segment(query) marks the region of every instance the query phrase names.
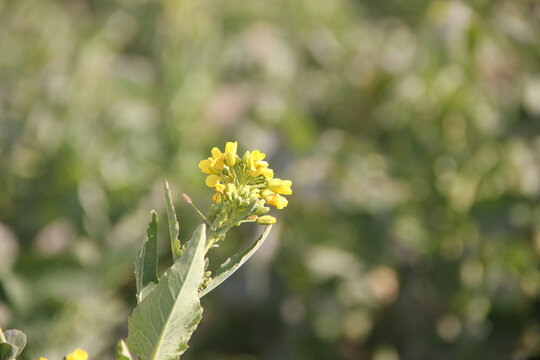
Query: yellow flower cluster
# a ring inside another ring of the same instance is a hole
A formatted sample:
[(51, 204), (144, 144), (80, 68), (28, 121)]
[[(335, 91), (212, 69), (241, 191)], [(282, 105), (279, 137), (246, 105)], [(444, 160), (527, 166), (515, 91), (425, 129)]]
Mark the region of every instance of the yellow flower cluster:
[[(77, 349), (71, 353), (67, 355), (66, 354), (65, 360), (87, 360), (88, 358), (88, 354), (86, 351), (79, 349)], [(42, 357), (40, 357), (40, 360), (47, 360), (46, 358)]]
[[(200, 161), (199, 167), (203, 173), (207, 174), (206, 185), (215, 189), (215, 193), (212, 199), (215, 203), (220, 204), (229, 202), (231, 206), (245, 207), (254, 200), (258, 201), (254, 214), (261, 215), (268, 211), (264, 204), (274, 205), (277, 209), (282, 209), (287, 206), (288, 201), (283, 195), (292, 195), (291, 181), (274, 178), (274, 173), (265, 159), (265, 154), (257, 150), (250, 152), (246, 150), (241, 159), (237, 153), (237, 142), (227, 142), (223, 153), (215, 146), (211, 151), (211, 157)], [(272, 216), (265, 216), (258, 219), (259, 224), (270, 224), (276, 221)]]

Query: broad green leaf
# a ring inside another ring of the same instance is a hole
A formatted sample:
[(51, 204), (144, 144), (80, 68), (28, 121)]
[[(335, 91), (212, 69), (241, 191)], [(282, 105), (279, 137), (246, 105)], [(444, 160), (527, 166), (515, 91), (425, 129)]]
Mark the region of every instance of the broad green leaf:
[(138, 302), (142, 301), (146, 296), (154, 290), (157, 285), (156, 283), (151, 282), (141, 290), (141, 291), (138, 295)]
[(174, 262), (182, 255), (180, 248), (179, 233), (179, 225), (176, 214), (172, 199), (172, 195), (167, 180), (164, 184), (164, 189), (166, 198), (167, 206), (167, 211), (169, 230), (171, 244), (171, 248)]
[(8, 343), (0, 343), (0, 360), (10, 360), (15, 359), (19, 350), (20, 349), (16, 346)]
[(267, 226), (262, 235), (251, 245), (243, 251), (235, 254), (230, 258), (225, 261), (217, 270), (214, 276), (208, 285), (204, 290), (200, 292), (200, 297), (203, 297), (224, 281), (229, 277), (251, 257), (260, 247), (263, 243), (267, 237), (271, 230), (272, 226)]
[(202, 309), (199, 302), (198, 289), (203, 278), (204, 266), (204, 247), (206, 240), (205, 224), (201, 224), (195, 231), (182, 256), (165, 272), (156, 288), (141, 302), (137, 306), (128, 321), (129, 335), (126, 342), (131, 352), (142, 360), (176, 360), (188, 347), (187, 343), (202, 316)]
[(18, 356), (22, 351), (26, 345), (27, 341), (27, 339), (25, 333), (19, 330), (15, 329), (12, 329), (4, 331), (4, 335), (8, 343), (17, 347), (19, 349), (18, 350), (15, 356)]
[(124, 340), (122, 339), (118, 342), (117, 347), (117, 360), (135, 360), (132, 356)]
[(158, 221), (156, 212), (152, 209), (151, 218), (147, 228), (144, 242), (136, 258), (135, 267), (135, 272), (137, 292), (137, 298), (139, 302), (142, 301), (141, 292), (149, 283), (158, 283), (159, 281), (157, 273), (157, 265), (158, 261), (157, 248), (157, 229)]

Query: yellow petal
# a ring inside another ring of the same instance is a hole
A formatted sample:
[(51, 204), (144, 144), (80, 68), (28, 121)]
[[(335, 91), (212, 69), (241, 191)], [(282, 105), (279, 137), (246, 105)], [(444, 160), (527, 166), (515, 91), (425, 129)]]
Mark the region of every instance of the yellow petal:
[(236, 163), (236, 153), (231, 152), (227, 152), (225, 155), (225, 162), (228, 166), (233, 167)]
[(214, 159), (218, 158), (222, 156), (223, 156), (222, 152), (216, 147), (215, 147), (213, 148), (212, 148), (211, 152), (213, 160)]
[(266, 190), (267, 191), (263, 191), (263, 195), (267, 203), (274, 206), (278, 209), (282, 209), (288, 205), (288, 203), (287, 199), (279, 195)]
[(279, 195), (275, 195), (277, 196), (274, 198), (275, 205), (277, 209), (281, 209), (285, 208), (288, 204), (288, 200), (285, 198)]
[(253, 162), (260, 161), (264, 159), (265, 158), (265, 154), (260, 152), (259, 150), (254, 150), (254, 151), (250, 153), (250, 161)]
[(229, 153), (233, 153), (235, 156), (237, 152), (237, 141), (233, 142), (227, 142), (225, 148), (225, 154)]
[(273, 170), (269, 168), (266, 168), (261, 170), (262, 175), (267, 179), (272, 179), (274, 175), (274, 174)]
[(205, 182), (208, 187), (215, 187), (218, 182), (219, 182), (220, 178), (216, 175), (208, 175)]
[(222, 170), (224, 166), (224, 157), (222, 153), (221, 156), (216, 157), (211, 160), (211, 164), (210, 165), (213, 171), (217, 173), (218, 172)]
[(277, 194), (289, 195), (292, 194), (291, 185), (292, 185), (292, 181), (288, 180), (282, 180), (278, 178), (274, 179), (267, 179), (268, 188), (272, 191)]
[(75, 351), (71, 353), (66, 356), (66, 360), (87, 360), (88, 358), (88, 354), (87, 352), (80, 349), (76, 349)]
[(211, 174), (212, 173), (210, 168), (210, 164), (211, 164), (210, 160), (206, 159), (207, 160), (201, 160), (198, 165), (202, 172), (207, 174)]

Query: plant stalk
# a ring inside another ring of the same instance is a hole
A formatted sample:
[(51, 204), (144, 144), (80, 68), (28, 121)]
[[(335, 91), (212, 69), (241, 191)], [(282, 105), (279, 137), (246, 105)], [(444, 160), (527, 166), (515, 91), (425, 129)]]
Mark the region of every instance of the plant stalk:
[(217, 234), (212, 231), (210, 231), (208, 235), (207, 240), (205, 246), (204, 253), (206, 254), (211, 247), (216, 241), (218, 238)]

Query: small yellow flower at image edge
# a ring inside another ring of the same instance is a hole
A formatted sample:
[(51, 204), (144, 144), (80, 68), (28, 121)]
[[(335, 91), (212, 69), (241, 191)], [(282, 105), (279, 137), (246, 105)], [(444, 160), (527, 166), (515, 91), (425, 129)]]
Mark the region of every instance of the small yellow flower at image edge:
[(66, 356), (66, 360), (88, 360), (88, 353), (85, 351), (80, 349), (76, 349), (76, 350)]
[[(67, 355), (66, 354), (65, 360), (88, 360), (88, 353), (85, 351), (81, 349), (77, 349), (71, 353)], [(48, 359), (44, 357), (40, 357), (39, 360), (48, 360)]]

